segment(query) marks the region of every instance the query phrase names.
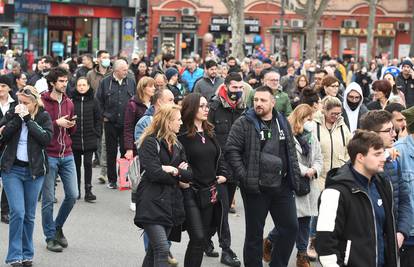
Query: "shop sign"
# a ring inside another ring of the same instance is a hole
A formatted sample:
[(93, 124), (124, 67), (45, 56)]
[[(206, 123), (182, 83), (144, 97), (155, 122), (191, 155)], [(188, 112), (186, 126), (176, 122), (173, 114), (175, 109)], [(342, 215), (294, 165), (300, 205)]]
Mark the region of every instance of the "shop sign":
[(392, 23), (378, 23), (377, 26), (377, 28), (383, 30), (390, 29), (394, 29), (394, 24)]
[(164, 23), (176, 22), (177, 18), (174, 16), (161, 16), (161, 22)]
[[(117, 7), (102, 7), (94, 6), (78, 5), (74, 4), (70, 5), (60, 3), (52, 2), (50, 5), (50, 9), (49, 16), (56, 17), (84, 17), (107, 18), (111, 18), (118, 19), (122, 18), (122, 9)], [(23, 0), (28, 2), (29, 0)]]
[(48, 14), (50, 10), (50, 3), (45, 1), (22, 0), (16, 0), (14, 5), (16, 14), (17, 13), (31, 13), (44, 14)]
[[(210, 32), (231, 32), (231, 27), (229, 23), (229, 18), (213, 17), (211, 21), (211, 24), (209, 28)], [(255, 19), (250, 19), (250, 18), (244, 20), (245, 24), (245, 32), (246, 34), (255, 33), (260, 33), (260, 24), (259, 20)]]
[[(363, 28), (341, 28), (340, 30), (340, 34), (342, 35), (349, 36), (367, 36), (367, 29)], [(377, 37), (395, 37), (396, 33), (396, 30), (394, 29), (375, 29), (374, 32), (374, 36)]]
[(211, 24), (227, 25), (229, 24), (228, 18), (214, 17), (211, 20)]
[(174, 31), (187, 30), (196, 31), (198, 28), (198, 24), (190, 24), (177, 22), (173, 22), (171, 23), (160, 23), (159, 25), (159, 29), (162, 30), (170, 30)]
[[(274, 22), (274, 26), (276, 26), (280, 27), (281, 25), (281, 20), (279, 19), (275, 19)], [(285, 19), (283, 21), (283, 26), (285, 27), (289, 27), (289, 21)]]
[(48, 19), (48, 28), (51, 29), (56, 29), (63, 30), (67, 29), (68, 30), (72, 30), (75, 28), (75, 24), (73, 19), (58, 18), (54, 18), (52, 17)]
[(85, 17), (94, 17), (95, 15), (94, 10), (93, 8), (89, 8), (85, 7), (84, 8), (80, 8), (79, 7), (78, 16)]
[(197, 18), (194, 16), (182, 16), (181, 19), (182, 22), (185, 23), (197, 23)]

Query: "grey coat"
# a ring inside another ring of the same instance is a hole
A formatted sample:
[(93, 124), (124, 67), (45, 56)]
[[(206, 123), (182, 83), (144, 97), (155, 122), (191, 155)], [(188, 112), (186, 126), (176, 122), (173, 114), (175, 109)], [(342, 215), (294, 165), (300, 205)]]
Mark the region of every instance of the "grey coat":
[(320, 144), (317, 138), (312, 133), (311, 142), (311, 148), (310, 152), (307, 157), (302, 154), (302, 149), (299, 143), (296, 138), (294, 138), (297, 155), (301, 176), (304, 176), (309, 168), (313, 168), (317, 173), (316, 179), (312, 179), (310, 183), (311, 189), (309, 194), (302, 196), (296, 196), (296, 201), (297, 217), (318, 216), (318, 199), (321, 192), (319, 188), (317, 180), (321, 172), (323, 164), (323, 157), (321, 151)]

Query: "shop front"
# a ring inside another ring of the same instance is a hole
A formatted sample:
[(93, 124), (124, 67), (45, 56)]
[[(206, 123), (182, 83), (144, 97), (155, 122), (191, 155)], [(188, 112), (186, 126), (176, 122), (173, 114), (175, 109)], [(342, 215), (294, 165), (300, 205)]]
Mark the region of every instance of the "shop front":
[(66, 57), (75, 54), (93, 53), (100, 49), (106, 49), (112, 54), (116, 54), (120, 50), (121, 32), (122, 9), (117, 7), (104, 7), (62, 4), (58, 3), (52, 3), (50, 13), (48, 20), (48, 52), (52, 55)]

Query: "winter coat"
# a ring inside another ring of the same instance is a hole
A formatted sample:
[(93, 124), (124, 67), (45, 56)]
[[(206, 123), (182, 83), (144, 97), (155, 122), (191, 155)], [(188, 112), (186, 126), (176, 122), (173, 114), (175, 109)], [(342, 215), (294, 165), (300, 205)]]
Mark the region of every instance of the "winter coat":
[[(357, 182), (355, 177), (350, 168), (350, 164), (346, 164), (326, 179), (326, 188), (322, 193), (320, 199), (316, 239), (316, 249), (322, 266), (377, 267), (378, 256), (377, 249), (377, 241), (376, 224), (373, 205), (377, 204), (372, 202), (366, 189)], [(382, 204), (385, 212), (384, 235), (384, 254), (385, 262), (384, 267), (397, 267), (397, 251), (394, 220), (392, 210), (392, 190), (390, 182), (385, 179), (380, 175), (376, 175), (373, 181), (382, 200)]]
[(139, 159), (141, 165), (142, 179), (137, 189), (136, 196), (136, 212), (134, 222), (138, 227), (143, 228), (145, 224), (156, 224), (171, 227), (181, 225), (185, 219), (185, 213), (182, 193), (178, 183), (179, 181), (188, 182), (192, 181), (192, 172), (190, 167), (186, 170), (179, 169), (180, 177), (176, 177), (162, 170), (162, 165), (168, 165), (178, 168), (179, 164), (183, 162), (187, 162), (184, 150), (181, 145), (177, 144), (173, 146), (172, 154), (168, 151), (168, 146), (165, 140), (158, 140), (153, 136), (148, 136), (142, 143), (138, 150)]
[(106, 118), (108, 122), (114, 124), (118, 128), (124, 128), (124, 123), (125, 107), (131, 97), (135, 95), (136, 87), (134, 80), (127, 77), (123, 79), (121, 85), (118, 82), (113, 75), (105, 77), (100, 84), (97, 92), (96, 97), (100, 104), (103, 114), (104, 119)]
[[(361, 88), (357, 83), (353, 82), (347, 86), (345, 91), (344, 94), (344, 98), (342, 107), (342, 114), (344, 121), (351, 133), (353, 133), (358, 127), (359, 129), (359, 120), (363, 114), (367, 113), (369, 111), (363, 103), (363, 93)], [(355, 110), (351, 110), (351, 109), (348, 104), (347, 99), (348, 95), (351, 91), (355, 91), (356, 92), (360, 95), (361, 99), (360, 100), (359, 105)]]
[(397, 76), (396, 81), (396, 85), (398, 90), (402, 91), (405, 97), (406, 105), (407, 108), (409, 108), (414, 105), (414, 80), (411, 76), (407, 79), (405, 79), (402, 73), (402, 72)]
[(124, 126), (124, 146), (125, 150), (133, 150), (134, 156), (137, 153), (135, 143), (134, 137), (134, 133), (135, 125), (144, 114), (147, 109), (147, 106), (139, 100), (137, 96), (133, 96), (129, 101), (125, 109)]
[(72, 100), (74, 104), (75, 114), (77, 117), (76, 122), (77, 128), (76, 132), (72, 136), (72, 149), (76, 151), (80, 151), (84, 152), (89, 151), (95, 151), (97, 147), (98, 138), (100, 138), (102, 133), (102, 120), (101, 111), (99, 106), (99, 102), (94, 98), (94, 92), (91, 87), (86, 93), (82, 95), (76, 89), (75, 91)]
[(51, 92), (49, 91), (41, 95), (41, 98), (44, 104), (45, 109), (49, 114), (52, 120), (53, 126), (53, 136), (51, 141), (47, 148), (47, 152), (49, 157), (64, 157), (72, 155), (72, 141), (71, 137), (76, 131), (77, 125), (67, 129), (57, 125), (56, 120), (66, 115), (68, 119), (72, 118), (74, 115), (74, 105), (72, 101), (64, 93), (60, 103), (51, 97)]
[(149, 126), (152, 121), (153, 116), (155, 112), (155, 108), (154, 106), (150, 106), (145, 112), (143, 116), (139, 119), (135, 126), (134, 134), (134, 138), (135, 142), (139, 140), (145, 129)]
[(318, 181), (320, 189), (323, 190), (327, 173), (334, 168), (338, 168), (345, 164), (349, 159), (346, 147), (348, 143), (352, 136), (347, 126), (346, 125), (342, 116), (338, 117), (337, 121), (334, 124), (330, 132), (325, 125), (325, 118), (322, 112), (318, 111), (314, 117), (314, 122), (317, 123), (313, 133), (317, 138), (320, 143), (322, 155), (324, 160), (323, 165)]
[(209, 77), (206, 77), (206, 76), (196, 82), (193, 92), (199, 93), (203, 96), (208, 100), (210, 100), (216, 93), (216, 92), (220, 85), (224, 84), (224, 79), (220, 77), (216, 77), (212, 79)]
[(297, 217), (317, 216), (318, 212), (317, 208), (318, 200), (321, 191), (318, 185), (317, 181), (319, 178), (323, 164), (323, 157), (321, 151), (320, 144), (317, 138), (311, 133), (310, 144), (310, 151), (306, 157), (303, 153), (302, 148), (296, 137), (294, 138), (297, 155), (301, 176), (304, 177), (309, 168), (313, 168), (316, 172), (315, 178), (310, 180), (310, 191), (307, 195), (301, 196), (296, 196), (295, 199), (296, 203)]
[(193, 89), (195, 84), (198, 79), (202, 78), (204, 74), (204, 70), (200, 68), (196, 68), (193, 72), (191, 72), (187, 69), (183, 72), (182, 76), (182, 80), (183, 80), (188, 84), (188, 88), (189, 92), (193, 92)]
[[(280, 85), (279, 87), (274, 94), (275, 101), (275, 105), (274, 109), (281, 113), (286, 117), (289, 116), (292, 111), (292, 108), (288, 94), (282, 91), (282, 87)], [(254, 93), (253, 91), (253, 93), (248, 95), (248, 99), (247, 103), (253, 103)]]
[[(48, 156), (46, 152), (46, 148), (52, 139), (53, 131), (52, 121), (48, 113), (42, 108), (39, 109), (33, 120), (29, 114), (23, 118), (28, 130), (27, 151), (29, 162), (29, 167), (32, 177), (34, 178), (46, 175), (49, 169)], [(14, 113), (14, 109), (10, 109), (0, 121), (1, 126), (6, 125), (0, 137), (0, 142), (4, 144), (4, 149), (1, 155), (0, 161), (2, 172), (9, 172), (13, 165), (16, 159), (17, 150), (23, 121), (18, 115)]]
[[(226, 158), (232, 168), (235, 178), (240, 182), (240, 186), (244, 188), (247, 193), (257, 194), (261, 193), (259, 185), (260, 169), (261, 167), (259, 162), (262, 155), (260, 140), (260, 134), (262, 126), (253, 109), (249, 109), (238, 119), (233, 124), (228, 137), (226, 145)], [(273, 110), (273, 120), (278, 119), (280, 126), (284, 133), (286, 138), (286, 150), (287, 169), (286, 177), (292, 190), (299, 189), (299, 184), (300, 172), (297, 159), (295, 145), (293, 138), (291, 129), (285, 117), (279, 113)]]
[(104, 78), (111, 75), (112, 74), (112, 70), (109, 66), (107, 69), (105, 74), (102, 74), (98, 71), (99, 65), (97, 65), (91, 70), (87, 73), (86, 77), (90, 84), (90, 86), (96, 94), (97, 91), (100, 83), (102, 80)]

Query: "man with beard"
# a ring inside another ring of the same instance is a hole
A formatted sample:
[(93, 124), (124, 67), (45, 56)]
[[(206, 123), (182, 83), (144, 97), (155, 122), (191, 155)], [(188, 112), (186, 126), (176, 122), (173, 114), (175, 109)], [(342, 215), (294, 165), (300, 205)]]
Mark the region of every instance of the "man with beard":
[(413, 63), (408, 59), (402, 62), (401, 66), (402, 70), (398, 76), (397, 75), (396, 83), (397, 89), (398, 89), (404, 93), (407, 108), (409, 108), (414, 105), (414, 76)]
[(224, 80), (220, 77), (217, 77), (217, 63), (213, 60), (208, 60), (205, 64), (205, 74), (203, 78), (197, 81), (194, 87), (193, 91), (199, 93), (203, 96), (208, 100), (210, 100), (215, 94), (219, 86), (223, 84)]
[(283, 92), (282, 86), (281, 86), (279, 82), (280, 80), (280, 74), (275, 71), (271, 70), (271, 71), (265, 73), (263, 77), (263, 84), (268, 87), (271, 88), (276, 102), (275, 103), (275, 109), (280, 112), (287, 117), (288, 116), (289, 116), (292, 111), (292, 107), (291, 106), (289, 97), (287, 93)]
[(243, 255), (245, 267), (258, 267), (263, 266), (262, 260), (263, 250), (262, 244), (263, 240), (263, 232), (267, 215), (270, 212), (275, 226), (278, 230), (278, 235), (274, 241), (270, 266), (275, 267), (287, 266), (295, 242), (298, 226), (293, 188), (297, 189), (300, 173), (291, 128), (285, 117), (274, 109), (276, 102), (272, 88), (265, 85), (256, 89), (254, 96), (254, 107), (249, 109), (238, 119), (233, 124), (227, 139), (225, 155), (233, 171), (234, 176), (240, 183), (241, 194), (244, 204), (246, 225)]
[(153, 66), (153, 70), (151, 74), (151, 77), (156, 77), (154, 76), (158, 73), (165, 74), (165, 71), (169, 68), (173, 66), (175, 62), (175, 56), (172, 54), (163, 54), (162, 56), (162, 60), (156, 65)]
[(395, 128), (396, 134), (396, 135), (395, 139), (398, 140), (408, 135), (407, 130), (407, 124), (406, 119), (402, 112), (405, 108), (404, 106), (399, 103), (390, 103), (390, 104), (386, 106), (384, 110), (385, 110), (391, 113), (393, 117), (393, 122)]
[(40, 95), (41, 94), (45, 92), (49, 89), (46, 77), (49, 73), (50, 69), (52, 65), (52, 58), (49, 56), (44, 56), (38, 61), (37, 65), (37, 69), (34, 75), (29, 79), (28, 84), (28, 85), (32, 85), (36, 88)]

